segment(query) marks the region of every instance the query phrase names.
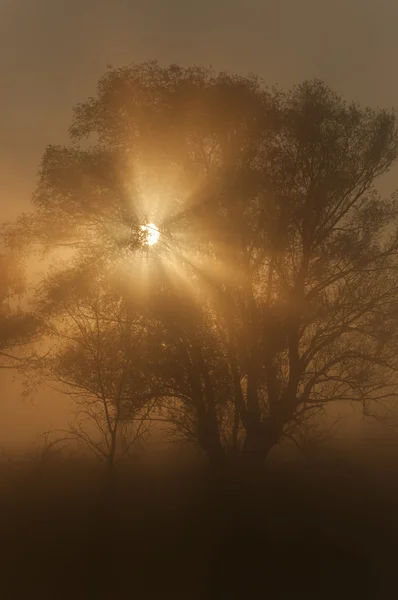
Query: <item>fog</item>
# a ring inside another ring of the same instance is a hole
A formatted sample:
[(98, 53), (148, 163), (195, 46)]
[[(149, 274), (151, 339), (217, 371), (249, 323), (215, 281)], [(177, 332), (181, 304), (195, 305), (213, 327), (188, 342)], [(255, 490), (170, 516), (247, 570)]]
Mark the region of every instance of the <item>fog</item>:
[[(1, 79), (0, 110), (0, 221), (5, 224), (5, 248), (11, 248), (10, 272), (18, 278), (18, 251), (23, 253), (29, 296), (1, 296), (6, 324), (0, 331), (0, 503), (8, 524), (2, 532), (0, 598), (182, 598), (187, 599), (384, 597), (395, 588), (398, 419), (396, 374), (398, 370), (397, 268), (398, 238), (392, 229), (397, 220), (398, 150), (396, 61), (398, 5), (388, 0), (315, 1), (279, 0), (204, 0), (193, 5), (184, 1), (0, 0)], [(34, 320), (7, 330), (16, 306), (25, 308), (37, 288)], [(98, 150), (89, 145), (100, 139), (106, 143)], [(33, 253), (41, 245), (51, 256)], [(287, 93), (278, 97), (274, 84)]]
[[(30, 209), (30, 199), (36, 185), (36, 174), (46, 144), (67, 144), (73, 106), (95, 92), (95, 87), (107, 64), (117, 67), (134, 61), (139, 62), (156, 58), (166, 65), (171, 63), (212, 65), (216, 69), (226, 69), (241, 73), (256, 72), (269, 84), (290, 85), (312, 77), (320, 77), (349, 100), (388, 108), (397, 105), (398, 83), (394, 75), (398, 41), (395, 31), (398, 7), (388, 0), (356, 0), (328, 3), (309, 0), (298, 3), (294, 0), (258, 2), (234, 0), (228, 3), (204, 1), (192, 6), (179, 1), (165, 3), (161, 0), (143, 3), (118, 0), (112, 3), (90, 0), (73, 0), (66, 6), (61, 2), (49, 0), (1, 0), (0, 8), (2, 91), (0, 102), (0, 127), (2, 138), (0, 150), (0, 203), (2, 220), (9, 220)], [(0, 406), (0, 436), (3, 446), (18, 443), (27, 444), (48, 425), (58, 424), (64, 419), (68, 405), (63, 398), (52, 399), (49, 393), (40, 393), (32, 405), (21, 405), (18, 383), (12, 384), (10, 375), (1, 373), (4, 389)], [(398, 170), (395, 166), (378, 184), (383, 194), (389, 194), (396, 189)]]

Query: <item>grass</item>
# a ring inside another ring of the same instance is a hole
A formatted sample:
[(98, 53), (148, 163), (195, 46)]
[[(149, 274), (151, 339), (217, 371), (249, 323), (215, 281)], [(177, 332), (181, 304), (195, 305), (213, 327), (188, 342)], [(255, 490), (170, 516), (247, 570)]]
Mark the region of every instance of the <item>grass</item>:
[(203, 467), (143, 466), (128, 466), (116, 473), (111, 483), (102, 471), (88, 463), (61, 460), (45, 466), (30, 462), (3, 464), (1, 472), (1, 579), (0, 598), (6, 600), (37, 598), (53, 600), (66, 599), (191, 599), (322, 598), (394, 598), (394, 577), (397, 554), (397, 513), (398, 485), (395, 481), (393, 465), (376, 464), (371, 468), (365, 463), (352, 465), (335, 459), (311, 465), (280, 465), (253, 478), (243, 474), (214, 478)]

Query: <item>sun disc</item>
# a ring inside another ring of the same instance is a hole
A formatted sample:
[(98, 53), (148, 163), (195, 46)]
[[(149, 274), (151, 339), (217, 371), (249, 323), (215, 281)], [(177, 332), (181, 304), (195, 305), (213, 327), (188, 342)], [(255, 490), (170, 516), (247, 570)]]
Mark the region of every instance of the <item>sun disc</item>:
[(155, 224), (151, 223), (147, 223), (149, 224), (144, 225), (140, 228), (144, 231), (146, 235), (145, 244), (149, 246), (151, 246), (155, 244), (159, 241), (160, 236), (160, 232), (158, 228)]

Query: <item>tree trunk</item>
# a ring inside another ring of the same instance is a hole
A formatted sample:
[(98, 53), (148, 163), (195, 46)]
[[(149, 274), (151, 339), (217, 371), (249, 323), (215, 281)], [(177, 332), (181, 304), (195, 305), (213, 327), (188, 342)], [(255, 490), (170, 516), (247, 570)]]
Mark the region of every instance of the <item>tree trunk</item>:
[(283, 424), (276, 420), (269, 419), (263, 423), (257, 423), (247, 428), (242, 452), (242, 456), (244, 464), (256, 466), (261, 466), (264, 462), (271, 449), (280, 441), (283, 431)]
[(117, 436), (116, 427), (111, 433), (111, 442), (108, 455), (106, 460), (107, 474), (109, 479), (112, 479), (114, 471), (116, 454), (116, 444)]
[(216, 407), (214, 390), (213, 385), (208, 368), (199, 345), (194, 347), (195, 359), (198, 369), (190, 368), (188, 375), (190, 379), (191, 387), (193, 395), (196, 399), (196, 409), (198, 425), (198, 439), (199, 443), (205, 451), (209, 459), (211, 465), (218, 469), (222, 467), (224, 460), (224, 450), (222, 445)]
[(216, 468), (218, 468), (223, 464), (224, 458), (224, 450), (222, 446), (218, 424), (216, 417), (213, 413), (205, 410), (201, 406), (201, 409), (197, 410), (198, 428), (198, 442), (205, 452), (209, 460), (210, 464)]

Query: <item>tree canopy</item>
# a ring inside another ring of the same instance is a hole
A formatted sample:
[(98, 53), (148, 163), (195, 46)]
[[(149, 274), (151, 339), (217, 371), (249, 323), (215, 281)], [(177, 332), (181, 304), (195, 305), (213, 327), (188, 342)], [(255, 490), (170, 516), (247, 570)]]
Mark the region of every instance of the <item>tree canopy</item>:
[[(232, 453), (256, 462), (301, 422), (335, 400), (359, 401), (368, 413), (371, 403), (393, 398), (397, 390), (397, 265), (398, 236), (396, 198), (382, 199), (374, 185), (397, 159), (397, 130), (395, 114), (347, 103), (320, 80), (307, 81), (287, 91), (267, 88), (257, 76), (242, 77), (200, 68), (162, 67), (155, 62), (109, 70), (100, 80), (96, 96), (75, 107), (70, 146), (48, 146), (42, 160), (32, 211), (7, 231), (7, 240), (38, 244), (47, 250), (68, 248), (72, 255), (47, 275), (37, 290), (35, 309), (48, 328), (48, 315), (66, 330), (76, 328), (76, 313), (70, 313), (70, 301), (79, 312), (90, 294), (111, 304), (115, 324), (126, 314), (130, 325), (138, 322), (140, 335), (132, 346), (124, 343), (126, 331), (113, 327), (101, 327), (102, 371), (113, 391), (124, 365), (123, 406), (141, 406), (153, 400), (153, 413), (171, 422), (179, 434), (198, 443), (215, 463)], [(72, 347), (57, 346), (57, 359), (73, 385), (83, 377), (87, 392), (98, 393), (87, 384), (95, 368), (76, 348), (76, 339), (70, 336)], [(154, 222), (160, 231), (159, 242), (148, 247), (142, 226)], [(114, 392), (106, 396), (117, 404)]]

